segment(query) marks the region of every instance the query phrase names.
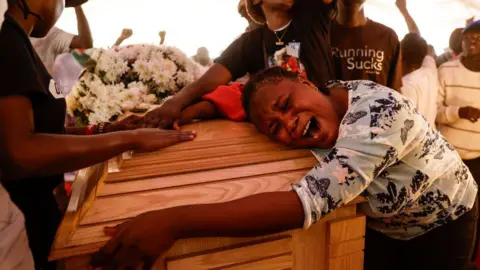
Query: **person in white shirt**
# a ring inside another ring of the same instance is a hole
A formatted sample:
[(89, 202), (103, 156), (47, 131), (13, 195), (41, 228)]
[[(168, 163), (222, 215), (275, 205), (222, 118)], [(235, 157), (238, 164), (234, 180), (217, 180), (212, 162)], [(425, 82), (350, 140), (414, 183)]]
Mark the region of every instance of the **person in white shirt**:
[[(461, 156), (471, 168), (473, 172), (477, 171), (480, 172), (480, 123), (477, 121), (480, 117), (480, 21), (475, 21), (465, 28), (462, 39), (463, 47), (463, 54), (460, 59), (448, 62), (442, 65), (439, 69), (439, 87), (437, 120), (438, 128), (446, 138), (454, 145)], [(480, 173), (475, 176), (478, 183), (480, 181)]]
[(74, 7), (77, 19), (78, 35), (75, 35), (64, 31), (54, 26), (45, 38), (31, 38), (31, 42), (37, 53), (47, 68), (50, 74), (52, 74), (55, 61), (58, 56), (68, 52), (72, 49), (88, 49), (93, 47), (93, 40), (88, 21), (82, 8), (81, 5), (88, 1), (86, 0), (66, 0), (66, 7)]
[[(15, 204), (12, 202), (8, 193), (0, 183), (0, 269), (5, 270), (34, 270), (34, 263), (29, 244), (25, 226), (25, 220), (23, 215)], [(5, 13), (8, 7), (7, 0), (0, 0), (0, 29), (3, 22)], [(0, 170), (0, 176), (2, 173)]]
[(401, 93), (412, 101), (420, 114), (424, 116), (434, 129), (437, 110), (436, 102), (438, 93), (438, 73), (436, 65), (434, 49), (421, 37), (420, 31), (414, 20), (408, 12), (406, 0), (397, 0), (396, 5), (404, 17), (409, 29), (409, 32), (401, 42), (402, 57), (403, 73)]

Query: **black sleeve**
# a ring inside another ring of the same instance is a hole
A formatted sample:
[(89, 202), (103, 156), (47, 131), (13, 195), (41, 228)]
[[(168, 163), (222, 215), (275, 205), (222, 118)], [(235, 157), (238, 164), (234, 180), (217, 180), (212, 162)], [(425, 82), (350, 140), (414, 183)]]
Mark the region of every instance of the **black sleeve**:
[(252, 70), (252, 64), (254, 60), (258, 60), (259, 55), (257, 51), (259, 50), (258, 45), (253, 39), (255, 34), (258, 30), (253, 31), (245, 33), (228, 46), (228, 47), (221, 55), (221, 56), (215, 59), (215, 63), (221, 64), (229, 70), (232, 75), (232, 81), (233, 81), (244, 76)]
[(0, 32), (0, 80), (2, 84), (0, 91), (0, 96), (7, 97), (5, 96), (21, 95), (30, 96), (40, 94), (46, 95), (49, 91), (44, 88), (37, 70), (37, 66), (32, 56), (33, 52), (27, 37), (22, 35), (16, 27), (9, 22), (5, 22), (1, 31)]
[(325, 4), (323, 0), (297, 0), (293, 10), (295, 19), (300, 18), (306, 18), (311, 19), (325, 23), (329, 23), (335, 16), (337, 12), (337, 4), (338, 0), (334, 0), (329, 4)]

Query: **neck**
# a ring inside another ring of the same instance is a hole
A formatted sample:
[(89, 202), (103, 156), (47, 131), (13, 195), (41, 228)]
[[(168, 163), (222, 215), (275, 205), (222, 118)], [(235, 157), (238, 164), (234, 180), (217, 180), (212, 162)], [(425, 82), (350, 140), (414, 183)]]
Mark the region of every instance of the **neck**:
[(475, 72), (480, 72), (480, 55), (476, 56), (468, 57), (462, 57), (461, 61), (464, 66), (468, 69)]
[(356, 27), (365, 25), (368, 21), (364, 11), (364, 4), (352, 5), (347, 5), (342, 1), (338, 1), (338, 13), (336, 17), (337, 23), (342, 26), (351, 28), (352, 27)]
[(24, 12), (16, 8), (12, 8), (7, 10), (7, 14), (11, 16), (21, 27), (27, 35), (29, 37), (32, 32), (37, 19), (33, 16), (29, 15), (27, 19), (24, 19)]
[(329, 89), (330, 91), (330, 97), (333, 102), (335, 111), (339, 117), (339, 119), (342, 119), (345, 115), (348, 110), (349, 104), (349, 97), (348, 90), (345, 86), (340, 88), (333, 88)]
[(292, 19), (292, 17), (288, 12), (284, 11), (268, 10), (262, 7), (264, 13), (266, 18), (268, 28), (273, 31), (283, 27), (289, 23)]

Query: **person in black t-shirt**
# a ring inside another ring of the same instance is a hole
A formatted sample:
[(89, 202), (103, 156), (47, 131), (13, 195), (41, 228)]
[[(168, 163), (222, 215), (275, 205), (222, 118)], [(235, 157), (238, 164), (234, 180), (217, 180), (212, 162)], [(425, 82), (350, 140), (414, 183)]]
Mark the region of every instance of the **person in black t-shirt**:
[[(0, 80), (2, 84), (0, 91), (0, 174), (0, 181), (8, 191), (12, 200), (24, 214), (29, 242), (35, 261), (36, 269), (54, 269), (54, 265), (47, 264), (48, 254), (61, 218), (52, 190), (63, 181), (63, 173), (78, 170), (107, 160), (124, 152), (132, 150), (153, 151), (179, 142), (193, 139), (196, 135), (191, 132), (166, 131), (157, 129), (141, 129), (130, 131), (139, 119), (134, 117), (115, 124), (105, 124), (65, 130), (64, 125), (66, 106), (62, 91), (51, 77), (30, 43), (29, 36), (42, 37), (46, 35), (57, 19), (64, 7), (64, 0), (42, 1), (30, 1), (16, 0), (8, 0), (9, 6), (0, 36)], [(63, 135), (66, 133), (100, 134), (118, 130), (126, 130), (95, 136)]]
[(331, 35), (332, 52), (334, 61), (336, 76), (342, 80), (370, 80), (399, 91), (402, 85), (402, 67), (400, 43), (398, 37), (393, 29), (367, 18), (364, 12), (364, 4), (366, 0), (338, 0), (338, 14), (332, 24)]
[(182, 110), (199, 98), (213, 91), (218, 87), (242, 77), (247, 74), (253, 74), (266, 68), (278, 65), (305, 75), (321, 89), (327, 81), (335, 78), (329, 38), (330, 24), (337, 0), (262, 0), (246, 0), (248, 14), (255, 22), (264, 26), (245, 33), (230, 45), (215, 62), (213, 66), (198, 80), (186, 87), (161, 107), (149, 113), (145, 118), (143, 124), (150, 127), (158, 127), (167, 128), (180, 118)]

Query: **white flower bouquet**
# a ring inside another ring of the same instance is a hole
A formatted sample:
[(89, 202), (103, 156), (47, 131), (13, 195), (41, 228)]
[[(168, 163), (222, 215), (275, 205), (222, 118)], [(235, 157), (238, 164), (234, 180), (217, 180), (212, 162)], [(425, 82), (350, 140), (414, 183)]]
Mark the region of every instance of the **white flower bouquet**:
[(120, 116), (128, 112), (143, 113), (156, 106), (160, 105), (167, 99), (200, 76), (202, 72), (201, 68), (181, 51), (174, 47), (147, 45), (134, 45), (124, 47), (108, 49), (93, 49), (86, 52), (97, 63), (88, 67), (66, 98), (68, 113), (76, 118), (77, 124), (81, 125), (115, 121)]

